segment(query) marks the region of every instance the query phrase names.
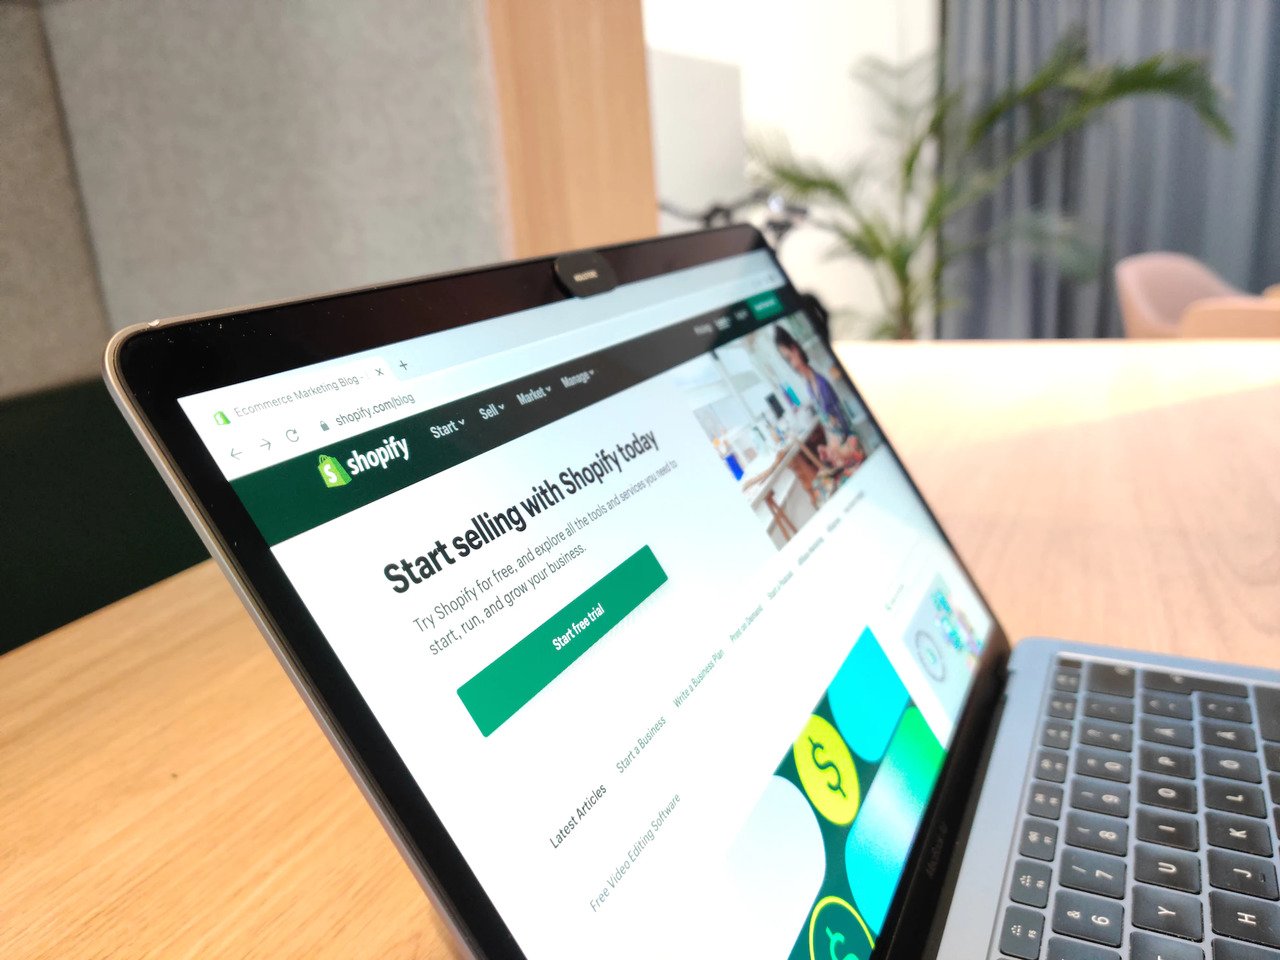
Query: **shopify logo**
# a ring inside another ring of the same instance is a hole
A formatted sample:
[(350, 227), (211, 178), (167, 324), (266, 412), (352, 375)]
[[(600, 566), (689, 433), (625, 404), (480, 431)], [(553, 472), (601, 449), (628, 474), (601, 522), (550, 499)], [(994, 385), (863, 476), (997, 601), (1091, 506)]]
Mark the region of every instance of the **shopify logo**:
[(376, 468), (386, 469), (392, 461), (402, 459), (407, 462), (410, 458), (408, 439), (398, 439), (392, 436), (384, 439), (379, 447), (363, 452), (353, 449), (349, 458), (345, 461), (345, 465), (336, 458), (327, 454), (320, 455), (318, 461), (318, 470), (327, 488), (344, 486), (352, 482), (352, 478), (368, 470)]

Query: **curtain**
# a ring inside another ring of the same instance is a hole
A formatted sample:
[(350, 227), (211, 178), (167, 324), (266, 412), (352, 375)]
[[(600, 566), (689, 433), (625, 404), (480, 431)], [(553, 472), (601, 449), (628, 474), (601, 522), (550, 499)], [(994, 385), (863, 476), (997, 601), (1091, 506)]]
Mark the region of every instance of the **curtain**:
[(955, 260), (945, 273), (940, 337), (1103, 337), (1123, 334), (1112, 276), (1113, 263), (1126, 255), (1153, 250), (1180, 251), (1199, 258), (1233, 284), (1253, 293), (1280, 280), (1280, 3), (1273, 0), (944, 0), (944, 71), (949, 85), (963, 85), (968, 103), (982, 102), (1008, 83), (1029, 79), (1064, 33), (1076, 24), (1084, 29), (1093, 63), (1132, 62), (1166, 50), (1204, 57), (1225, 97), (1224, 111), (1235, 132), (1234, 145), (1215, 139), (1187, 106), (1155, 97), (1134, 98), (1109, 107), (1092, 124), (1019, 167), (994, 196), (952, 220), (947, 227), (948, 243), (960, 246), (1034, 210), (1051, 210), (1078, 221), (1102, 256), (1096, 277), (1074, 282), (1015, 243), (975, 250)]

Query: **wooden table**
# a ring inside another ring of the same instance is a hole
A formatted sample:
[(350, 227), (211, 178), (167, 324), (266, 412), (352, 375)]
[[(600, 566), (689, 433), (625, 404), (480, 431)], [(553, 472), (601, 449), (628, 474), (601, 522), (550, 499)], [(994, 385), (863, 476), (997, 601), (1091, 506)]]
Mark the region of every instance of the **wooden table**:
[[(206, 563), (0, 658), (0, 957), (440, 957), (449, 953), (434, 913), (217, 570)], [(1280, 667), (1280, 343), (1203, 344), (848, 344), (843, 355), (1012, 636), (1043, 633)]]

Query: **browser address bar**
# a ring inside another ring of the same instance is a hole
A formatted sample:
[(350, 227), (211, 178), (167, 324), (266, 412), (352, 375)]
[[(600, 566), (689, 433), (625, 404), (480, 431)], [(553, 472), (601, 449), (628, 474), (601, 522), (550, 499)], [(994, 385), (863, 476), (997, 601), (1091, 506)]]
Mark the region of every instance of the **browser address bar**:
[[(735, 302), (754, 294), (774, 289), (782, 283), (782, 276), (775, 270), (769, 269), (750, 276), (738, 278), (624, 313), (611, 319), (593, 322), (585, 321), (582, 327), (494, 353), (407, 381), (404, 385), (412, 388), (421, 408), (429, 408), (574, 358), (588, 354)], [(594, 306), (589, 300), (574, 302)]]

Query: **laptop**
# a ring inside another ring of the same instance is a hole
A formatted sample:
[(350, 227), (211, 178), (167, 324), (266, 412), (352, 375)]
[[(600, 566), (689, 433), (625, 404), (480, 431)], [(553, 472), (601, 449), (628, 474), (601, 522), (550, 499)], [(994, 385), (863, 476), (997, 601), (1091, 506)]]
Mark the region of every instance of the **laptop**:
[(824, 960), (1257, 960), (1280, 957), (1277, 833), (1280, 825), (1280, 673), (1032, 637), (1010, 648), (996, 618), (776, 258), (754, 229), (731, 227), (150, 324), (119, 332), (106, 350), (105, 377), (119, 405), (466, 955), (485, 958), (736, 957)]

